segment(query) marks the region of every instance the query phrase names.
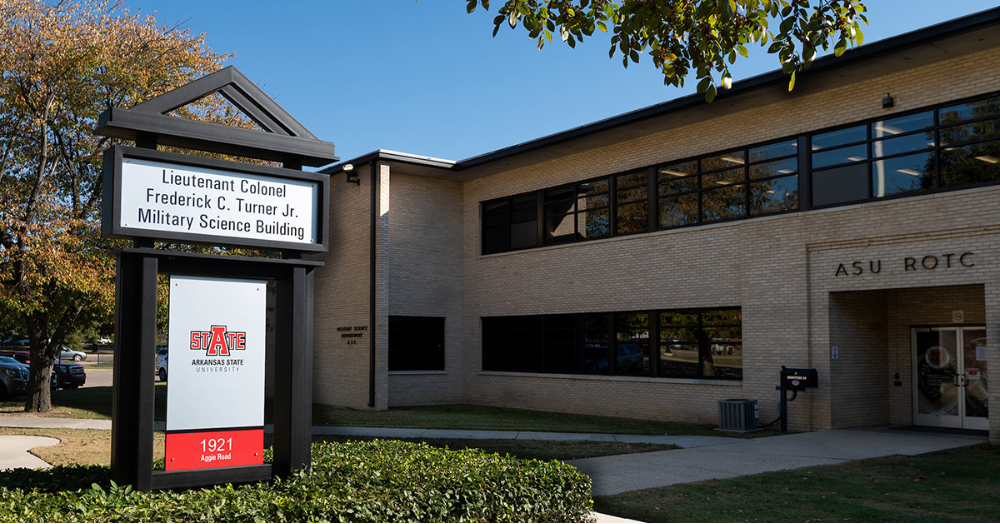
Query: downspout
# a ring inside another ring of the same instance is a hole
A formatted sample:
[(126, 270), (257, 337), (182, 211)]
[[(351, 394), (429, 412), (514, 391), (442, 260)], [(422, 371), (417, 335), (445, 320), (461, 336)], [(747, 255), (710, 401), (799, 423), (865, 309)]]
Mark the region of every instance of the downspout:
[(378, 164), (377, 160), (371, 160), (369, 166), (371, 191), (370, 196), (370, 288), (369, 292), (370, 310), (369, 333), (370, 337), (369, 398), (368, 407), (375, 408), (375, 398), (377, 331), (376, 304), (376, 262), (377, 232), (376, 228), (377, 224), (377, 182), (376, 169)]

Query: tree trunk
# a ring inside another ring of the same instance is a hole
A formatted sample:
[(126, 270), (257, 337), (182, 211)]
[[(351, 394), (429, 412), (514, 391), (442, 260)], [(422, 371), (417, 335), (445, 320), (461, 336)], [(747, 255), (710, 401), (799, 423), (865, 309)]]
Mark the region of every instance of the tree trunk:
[(27, 397), (25, 407), (25, 412), (47, 412), (52, 410), (50, 383), (52, 371), (55, 359), (44, 336), (43, 322), (34, 315), (29, 315), (28, 323), (31, 360), (30, 365), (30, 374), (27, 386)]

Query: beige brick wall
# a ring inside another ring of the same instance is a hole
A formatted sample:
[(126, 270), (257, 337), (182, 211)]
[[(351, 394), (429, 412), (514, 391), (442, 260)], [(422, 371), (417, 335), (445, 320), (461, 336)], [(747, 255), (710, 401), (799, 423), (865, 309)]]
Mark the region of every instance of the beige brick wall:
[[(331, 177), (329, 250), (327, 254), (306, 257), (324, 261), (326, 266), (315, 271), (314, 364), (313, 375), (314, 391), (313, 400), (318, 403), (366, 408), (368, 403), (370, 333), (369, 318), (369, 219), (371, 178), (368, 174), (368, 166), (359, 166), (361, 186), (345, 183), (343, 174)], [(369, 327), (360, 338), (344, 338), (338, 328)]]
[(390, 372), (388, 377), (389, 391), (388, 406), (454, 403), (461, 402), (463, 297), (462, 286), (462, 186), (460, 182), (432, 179), (393, 173), (391, 177), (391, 193), (392, 205), (389, 210), (389, 239), (392, 255), (388, 261), (389, 315), (445, 317), (445, 370), (441, 372)]
[[(913, 408), (897, 397), (888, 371), (895, 355), (885, 344), (893, 295), (889, 290), (974, 284), (985, 287), (985, 311), (1000, 310), (996, 264), (1000, 189), (988, 188), (742, 221), (481, 257), (479, 220), (467, 220), (464, 233), (465, 303), (464, 401), (474, 403), (710, 423), (716, 422), (716, 400), (727, 398), (759, 398), (762, 420), (777, 416), (777, 375), (781, 365), (818, 368), (821, 388), (801, 394), (789, 409), (793, 429), (817, 429), (894, 421)], [(498, 315), (743, 306), (745, 377), (741, 385), (692, 384), (681, 380), (547, 376), (481, 372), (480, 317)], [(465, 183), (464, 215), (477, 218), (481, 201), (811, 131), (988, 92), (997, 83), (984, 81), (984, 75), (1000, 80), (1000, 71), (975, 65), (1000, 61), (1000, 50), (994, 49), (833, 89), (809, 89), (778, 103), (748, 108), (712, 120), (597, 148)], [(939, 268), (933, 271), (901, 272), (903, 257), (966, 251), (976, 252), (976, 268)], [(838, 263), (880, 259), (887, 265), (880, 274), (835, 278)], [(834, 365), (830, 359), (830, 346), (837, 342), (850, 350)], [(846, 333), (838, 327), (852, 320), (862, 321), (863, 333)], [(869, 359), (853, 350), (879, 344), (883, 351)], [(884, 110), (880, 101), (888, 90), (896, 100), (895, 108)], [(942, 311), (966, 299), (948, 296), (940, 305)], [(863, 375), (851, 377), (851, 363), (865, 363)], [(989, 340), (998, 340), (1000, 325), (989, 324)], [(998, 348), (991, 342), (989, 355), (996, 362)], [(830, 294), (882, 290), (873, 294)]]
[(872, 425), (884, 425), (890, 422), (890, 382), (886, 376), (892, 351), (887, 343), (887, 298), (885, 290), (859, 292), (841, 292), (829, 294), (830, 313), (829, 324), (831, 346), (838, 347), (838, 358), (834, 360), (831, 353), (830, 375), (825, 385), (835, 391), (831, 408), (831, 426), (839, 428)]

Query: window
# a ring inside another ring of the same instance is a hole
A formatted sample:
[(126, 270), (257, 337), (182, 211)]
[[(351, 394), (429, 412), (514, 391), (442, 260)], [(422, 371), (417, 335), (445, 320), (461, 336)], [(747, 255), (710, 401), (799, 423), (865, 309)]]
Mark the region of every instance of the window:
[(611, 233), (610, 222), (610, 213), (609, 180), (605, 178), (544, 191), (545, 245), (551, 245), (610, 237)]
[(537, 246), (537, 225), (538, 221), (537, 204), (537, 198), (536, 194), (530, 194), (483, 203), (482, 210), (482, 254), (489, 254), (529, 248)]
[(697, 311), (667, 311), (659, 313), (659, 365), (658, 376), (681, 378), (706, 378), (742, 380), (742, 352), (741, 309), (720, 309)]
[(1000, 181), (1000, 95), (987, 98), (908, 114), (811, 136), (812, 186), (812, 205), (817, 206), (834, 205), (946, 188), (960, 187)]
[(625, 235), (645, 232), (649, 231), (647, 171), (643, 170), (627, 174), (616, 176), (615, 218), (616, 222), (615, 235)]
[(736, 150), (657, 167), (658, 227), (662, 229), (794, 210), (798, 208), (798, 180), (797, 141), (787, 140), (755, 147)]
[[(684, 311), (650, 311), (543, 315), (482, 318), (482, 332), (483, 370), (562, 374), (576, 374), (742, 380), (742, 345), (740, 308)], [(654, 354), (652, 341), (659, 340), (659, 351)]]
[[(931, 191), (1000, 182), (1000, 95), (994, 95), (894, 116), (772, 142), (715, 153), (482, 203), (482, 251), (483, 255), (547, 245), (557, 245), (806, 209), (854, 203)], [(807, 177), (809, 193), (800, 203), (800, 174)], [(800, 167), (800, 158), (810, 165)]]
[(389, 316), (388, 361), (389, 371), (439, 371), (445, 369), (444, 337), (444, 318), (431, 317)]

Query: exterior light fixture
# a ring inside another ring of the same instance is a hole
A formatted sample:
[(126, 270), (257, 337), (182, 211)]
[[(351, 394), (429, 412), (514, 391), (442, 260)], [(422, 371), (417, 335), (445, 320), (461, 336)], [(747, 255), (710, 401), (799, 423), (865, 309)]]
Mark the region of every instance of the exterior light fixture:
[(894, 100), (892, 96), (888, 93), (887, 92), (885, 96), (882, 100), (882, 107), (885, 108), (889, 108), (893, 107), (894, 103)]
[(355, 184), (360, 186), (360, 180), (359, 176), (357, 172), (354, 168), (353, 164), (348, 163), (343, 165), (342, 168), (346, 176), (346, 182)]

